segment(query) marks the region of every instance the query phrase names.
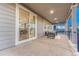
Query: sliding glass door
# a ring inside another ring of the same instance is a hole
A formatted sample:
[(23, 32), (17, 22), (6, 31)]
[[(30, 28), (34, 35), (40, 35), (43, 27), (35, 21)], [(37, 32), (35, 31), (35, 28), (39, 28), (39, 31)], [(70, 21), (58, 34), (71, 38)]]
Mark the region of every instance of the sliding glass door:
[(16, 9), (16, 45), (21, 43), (29, 41), (36, 38), (37, 36), (37, 15), (32, 12), (26, 8), (22, 6), (17, 4)]
[(35, 30), (36, 20), (35, 22), (36, 18), (33, 14), (30, 14), (29, 25), (29, 38), (35, 37)]
[(28, 28), (29, 22), (29, 13), (23, 9), (21, 8), (19, 8), (19, 39), (20, 41), (25, 40), (29, 38), (29, 26)]

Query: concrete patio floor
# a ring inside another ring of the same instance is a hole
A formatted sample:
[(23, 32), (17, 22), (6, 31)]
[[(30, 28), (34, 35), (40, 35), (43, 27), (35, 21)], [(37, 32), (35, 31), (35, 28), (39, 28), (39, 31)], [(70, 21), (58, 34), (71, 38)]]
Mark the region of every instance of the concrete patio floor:
[(55, 39), (50, 39), (46, 37), (42, 37), (35, 40), (31, 41), (27, 43), (22, 44), (12, 48), (10, 48), (0, 51), (0, 55), (3, 56), (74, 56), (74, 54), (75, 56), (74, 51), (70, 45), (68, 41), (66, 36), (64, 35), (58, 35), (58, 37), (57, 35)]

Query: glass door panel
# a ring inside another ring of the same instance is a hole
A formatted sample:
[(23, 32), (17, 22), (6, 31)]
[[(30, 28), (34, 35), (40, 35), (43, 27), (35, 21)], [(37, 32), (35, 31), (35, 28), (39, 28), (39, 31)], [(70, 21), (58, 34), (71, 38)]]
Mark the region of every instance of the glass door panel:
[(36, 20), (35, 16), (31, 14), (30, 16), (29, 25), (29, 36), (30, 38), (35, 37), (35, 22), (36, 24), (35, 20)]
[(19, 8), (19, 40), (22, 41), (20, 40), (25, 40), (29, 38), (29, 26), (28, 28), (29, 20), (29, 13), (28, 12), (21, 8)]

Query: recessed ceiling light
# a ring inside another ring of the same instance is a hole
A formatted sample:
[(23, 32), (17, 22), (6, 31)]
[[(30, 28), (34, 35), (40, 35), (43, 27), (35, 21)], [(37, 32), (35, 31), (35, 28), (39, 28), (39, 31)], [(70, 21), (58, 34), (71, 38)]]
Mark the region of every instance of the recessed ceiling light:
[(57, 18), (54, 18), (54, 20), (57, 20)]
[(50, 10), (50, 14), (53, 14), (55, 12), (52, 10)]

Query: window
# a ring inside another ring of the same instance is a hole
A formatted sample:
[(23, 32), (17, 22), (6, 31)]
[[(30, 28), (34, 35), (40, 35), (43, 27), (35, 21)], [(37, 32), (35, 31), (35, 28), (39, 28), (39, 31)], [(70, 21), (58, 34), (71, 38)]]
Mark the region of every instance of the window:
[(30, 27), (29, 25), (29, 33), (30, 31), (29, 35), (30, 34), (29, 36), (30, 38), (35, 37), (35, 19), (36, 19), (34, 15), (30, 14), (30, 18), (29, 23)]
[(29, 26), (28, 28), (29, 22), (29, 13), (21, 8), (19, 8), (19, 40), (24, 40), (29, 38)]

